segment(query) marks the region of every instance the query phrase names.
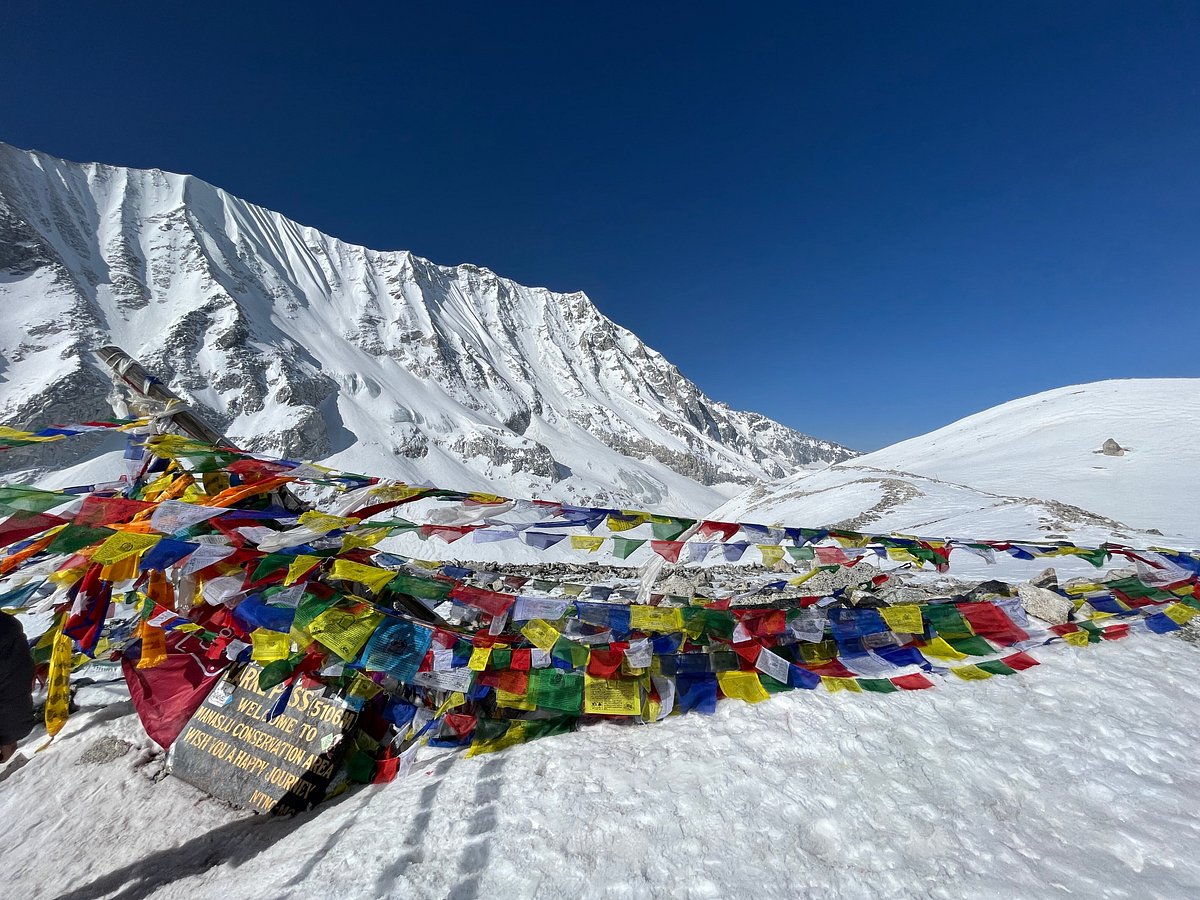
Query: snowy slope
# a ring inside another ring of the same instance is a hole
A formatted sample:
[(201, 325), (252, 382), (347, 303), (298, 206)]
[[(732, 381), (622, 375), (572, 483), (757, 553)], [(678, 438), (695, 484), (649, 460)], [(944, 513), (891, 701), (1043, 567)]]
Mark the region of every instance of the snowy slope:
[[(86, 420), (105, 413), (108, 384), (85, 351), (110, 341), (124, 348), (249, 449), (330, 461), (344, 468), (445, 485), (701, 513), (751, 484), (851, 455), (844, 448), (799, 434), (759, 415), (735, 411), (706, 397), (659, 354), (599, 313), (586, 296), (525, 287), (476, 266), (443, 267), (403, 251), (381, 252), (353, 246), (230, 195), (194, 177), (66, 161), (0, 144), (0, 304), (6, 319), (0, 334), (0, 423), (12, 426)], [(63, 467), (84, 457), (54, 446), (47, 457), (18, 456), (5, 464)]]
[[(1200, 773), (1194, 764), (1194, 735), (1200, 726), (1199, 648), (1172, 637), (1144, 635), (1081, 650), (1061, 644), (1037, 652), (1044, 664), (1018, 676), (969, 683), (948, 680), (933, 690), (885, 695), (795, 691), (754, 706), (727, 700), (712, 718), (693, 714), (648, 727), (597, 726), (470, 760), (427, 750), (410, 776), (385, 786), (367, 786), (292, 820), (234, 812), (174, 778), (156, 781), (162, 769), (126, 702), (76, 715), (49, 749), (35, 755), (28, 740), (29, 763), (0, 784), (0, 833), (7, 895), (25, 898), (366, 898), (753, 897), (904, 898), (1193, 898), (1200, 895)], [(134, 746), (106, 762), (114, 738)], [(80, 703), (97, 703), (98, 690), (84, 690)]]
[[(1091, 544), (1110, 538), (1139, 544), (1200, 547), (1200, 428), (1200, 379), (1144, 379), (1101, 382), (1050, 391), (1007, 403), (921, 436), (814, 473), (800, 473), (769, 486), (752, 488), (715, 511), (714, 518), (811, 525), (839, 524), (860, 530), (899, 531), (934, 536), (1052, 539), (1063, 538)], [(1127, 451), (1111, 457), (1097, 452), (1110, 436)]]

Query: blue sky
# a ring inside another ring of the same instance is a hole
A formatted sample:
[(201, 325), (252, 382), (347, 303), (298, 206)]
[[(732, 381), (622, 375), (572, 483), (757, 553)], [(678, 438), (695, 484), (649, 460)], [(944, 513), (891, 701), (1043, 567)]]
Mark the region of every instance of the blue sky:
[(475, 262), (527, 284), (586, 291), (601, 310), (660, 350), (711, 396), (860, 449), (874, 449), (1014, 397), (1066, 384), (1113, 377), (1196, 376), (1200, 312), (1200, 7), (1193, 3), (1091, 3), (494, 4), (302, 4), (9, 4), (0, 14), (0, 140), (75, 159), (189, 172), (331, 234), (379, 249), (406, 248), (441, 263)]

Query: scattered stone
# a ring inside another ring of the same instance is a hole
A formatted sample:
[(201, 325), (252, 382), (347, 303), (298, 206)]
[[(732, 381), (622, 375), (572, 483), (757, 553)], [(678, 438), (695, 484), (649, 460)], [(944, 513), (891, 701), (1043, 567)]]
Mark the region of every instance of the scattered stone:
[(1063, 624), (1067, 622), (1073, 609), (1073, 604), (1065, 598), (1049, 590), (1027, 583), (1023, 583), (1017, 586), (1018, 595), (1025, 610), (1029, 615), (1051, 624)]
[(1123, 456), (1127, 449), (1122, 447), (1112, 438), (1108, 438), (1103, 444), (1101, 450), (1094, 452), (1109, 456)]
[(980, 583), (969, 590), (966, 594), (966, 599), (970, 601), (981, 600), (993, 596), (1012, 597), (1014, 592), (1012, 586), (1005, 582), (997, 580), (989, 580)]
[(1039, 574), (1031, 579), (1029, 583), (1035, 586), (1052, 590), (1059, 586), (1057, 575), (1055, 568), (1051, 567), (1044, 570)]
[(126, 755), (132, 748), (132, 744), (120, 738), (110, 736), (97, 739), (84, 752), (78, 760), (78, 764), (104, 764), (112, 762)]
[(1175, 633), (1177, 637), (1191, 644), (1200, 646), (1200, 617), (1194, 618)]

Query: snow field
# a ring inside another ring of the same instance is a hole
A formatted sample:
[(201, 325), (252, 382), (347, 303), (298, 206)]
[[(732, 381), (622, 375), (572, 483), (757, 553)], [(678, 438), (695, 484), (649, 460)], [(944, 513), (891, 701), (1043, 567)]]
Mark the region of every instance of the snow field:
[[(971, 683), (939, 678), (936, 689), (883, 695), (795, 691), (754, 706), (725, 700), (711, 718), (692, 714), (644, 727), (604, 724), (469, 760), (445, 751), (425, 751), (410, 776), (387, 785), (361, 788), (295, 819), (270, 819), (233, 811), (173, 778), (152, 782), (161, 768), (125, 701), (74, 716), (58, 741), (0, 784), (0, 831), (11, 896), (32, 897), (536, 897), (718, 898), (731, 896), (873, 898), (1200, 897), (1200, 773), (1195, 766), (1194, 736), (1200, 723), (1199, 648), (1179, 639), (1138, 635), (1085, 649), (1056, 645), (1033, 652), (1044, 664), (1020, 675)], [(123, 758), (99, 765), (79, 761), (90, 749), (113, 736), (135, 745)]]

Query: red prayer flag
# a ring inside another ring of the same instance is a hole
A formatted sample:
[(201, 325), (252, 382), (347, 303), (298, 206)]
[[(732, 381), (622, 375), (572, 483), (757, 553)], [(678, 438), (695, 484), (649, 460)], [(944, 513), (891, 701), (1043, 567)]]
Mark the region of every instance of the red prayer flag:
[(132, 645), (122, 659), (122, 668), (134, 707), (148, 735), (161, 746), (169, 748), (230, 663), (223, 658), (213, 661), (205, 658), (201, 642), (193, 636), (182, 632), (168, 632), (165, 638), (167, 658), (152, 668), (137, 669), (138, 654)]
[(450, 598), (479, 609), (494, 616), (500, 615), (508, 610), (515, 602), (516, 596), (491, 591), (461, 584), (453, 588), (449, 594)]
[(651, 547), (654, 552), (669, 562), (674, 563), (678, 562), (679, 555), (684, 543), (679, 541), (657, 540), (651, 540)]
[(48, 530), (58, 525), (64, 524), (67, 520), (53, 515), (42, 513), (40, 514), (19, 516), (15, 515), (0, 523), (0, 547), (5, 547)]
[(1002, 657), (1000, 661), (1012, 668), (1021, 671), (1028, 669), (1039, 664), (1035, 658), (1022, 651), (1018, 652), (1006, 657)]
[(1001, 608), (992, 603), (980, 602), (965, 602), (956, 604), (957, 608), (971, 626), (975, 633), (1003, 645), (1011, 645), (1028, 639), (1028, 634), (1015, 624), (1011, 620)]
[(705, 520), (707, 521), (702, 522), (698, 530), (699, 535), (706, 538), (719, 536), (721, 541), (725, 541), (737, 534), (740, 529), (739, 525), (735, 523), (729, 523)]
[(73, 520), (76, 525), (94, 527), (117, 523), (127, 523), (142, 511), (153, 508), (156, 504), (117, 497), (107, 498), (89, 494), (84, 500), (79, 512)]
[(934, 687), (933, 682), (921, 673), (914, 673), (907, 675), (894, 677), (890, 679), (891, 683), (897, 687), (906, 690), (919, 690)]
[(593, 677), (609, 679), (615, 676), (620, 667), (625, 655), (623, 650), (614, 648), (606, 650), (593, 648), (590, 653), (586, 672)]

